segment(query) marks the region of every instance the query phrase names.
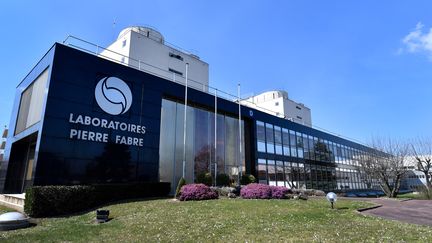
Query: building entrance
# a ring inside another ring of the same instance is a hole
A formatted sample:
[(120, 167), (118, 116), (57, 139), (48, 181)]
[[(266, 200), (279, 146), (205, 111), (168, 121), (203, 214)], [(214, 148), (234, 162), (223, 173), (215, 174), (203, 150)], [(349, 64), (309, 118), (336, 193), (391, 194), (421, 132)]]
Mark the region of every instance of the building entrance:
[(13, 144), (11, 148), (11, 151), (6, 180), (4, 193), (20, 193), (24, 192), (27, 187), (31, 185), (33, 174), (33, 169), (35, 160), (36, 148), (36, 143), (37, 133), (27, 138)]

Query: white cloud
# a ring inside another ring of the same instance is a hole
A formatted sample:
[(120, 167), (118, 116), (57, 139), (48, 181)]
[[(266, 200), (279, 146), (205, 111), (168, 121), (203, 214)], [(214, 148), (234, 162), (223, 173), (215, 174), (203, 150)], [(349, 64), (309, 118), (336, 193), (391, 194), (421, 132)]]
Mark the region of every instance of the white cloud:
[(422, 53), (426, 54), (432, 61), (432, 28), (423, 32), (424, 26), (420, 21), (416, 26), (414, 30), (412, 31), (402, 39), (402, 41), (405, 47), (405, 48), (402, 49), (410, 53)]

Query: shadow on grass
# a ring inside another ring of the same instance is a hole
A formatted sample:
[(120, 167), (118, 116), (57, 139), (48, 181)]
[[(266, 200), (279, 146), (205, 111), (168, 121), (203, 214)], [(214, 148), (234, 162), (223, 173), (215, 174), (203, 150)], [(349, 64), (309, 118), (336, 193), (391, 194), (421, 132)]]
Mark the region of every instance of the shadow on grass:
[(347, 210), (350, 208), (346, 207), (336, 207), (335, 210)]
[[(95, 211), (102, 208), (117, 204), (128, 203), (135, 202), (150, 201), (164, 199), (172, 199), (172, 197), (166, 197), (158, 197), (138, 198), (126, 199), (120, 200), (116, 200), (98, 205), (85, 210), (71, 213), (55, 215), (47, 216), (38, 218), (34, 217), (31, 218), (35, 219), (35, 220), (43, 218), (63, 218), (77, 216), (83, 215), (94, 211), (96, 215)], [(109, 218), (108, 222), (109, 221), (113, 219), (114, 218)]]

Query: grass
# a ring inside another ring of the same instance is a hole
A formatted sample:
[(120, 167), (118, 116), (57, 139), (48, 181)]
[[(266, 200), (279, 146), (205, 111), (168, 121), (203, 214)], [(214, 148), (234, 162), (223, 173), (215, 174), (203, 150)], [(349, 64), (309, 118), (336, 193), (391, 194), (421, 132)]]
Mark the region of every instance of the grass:
[(401, 194), (397, 195), (397, 198), (404, 199), (423, 199), (423, 196), (421, 194), (407, 193), (405, 194)]
[(411, 199), (426, 200), (430, 200), (430, 198), (428, 198), (426, 194), (422, 193), (415, 194), (413, 193), (408, 193), (404, 194), (401, 194), (397, 195), (397, 198), (404, 199)]
[(276, 241), (303, 242), (352, 242), (405, 241), (432, 242), (432, 227), (414, 225), (405, 223), (396, 222), (359, 214), (354, 210), (371, 204), (359, 201), (339, 200), (336, 205), (337, 210), (331, 210), (325, 199), (314, 199), (306, 201), (290, 200), (260, 200), (226, 199), (190, 202), (174, 202), (169, 199), (159, 199), (144, 201), (130, 202), (106, 206), (113, 219), (106, 223), (100, 224), (94, 224), (95, 212), (91, 212), (69, 217), (39, 219), (38, 225), (31, 228), (5, 232), (0, 232), (0, 242), (63, 242), (67, 241), (86, 242), (166, 242), (170, 241), (193, 242), (206, 242), (210, 241), (223, 242), (246, 241), (263, 242)]

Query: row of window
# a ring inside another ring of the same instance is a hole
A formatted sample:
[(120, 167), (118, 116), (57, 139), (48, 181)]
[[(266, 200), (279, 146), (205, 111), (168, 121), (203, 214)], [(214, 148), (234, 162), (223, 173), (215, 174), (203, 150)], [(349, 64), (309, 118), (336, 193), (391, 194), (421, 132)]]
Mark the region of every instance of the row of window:
[(425, 178), (425, 175), (406, 175), (408, 176), (404, 176), (409, 179), (414, 179)]
[(300, 163), (285, 161), (279, 161), (262, 159), (258, 159), (257, 170), (258, 179), (259, 183), (272, 185), (283, 186), (290, 188), (313, 188), (327, 191), (337, 189), (368, 189), (365, 180), (359, 172), (351, 169), (337, 168), (330, 166), (323, 166), (304, 163)]
[(332, 162), (340, 164), (353, 165), (358, 166), (360, 161), (366, 159), (367, 153), (363, 151), (340, 144), (327, 140), (291, 130), (259, 121), (257, 121), (257, 148), (259, 152), (302, 158), (325, 162)]

